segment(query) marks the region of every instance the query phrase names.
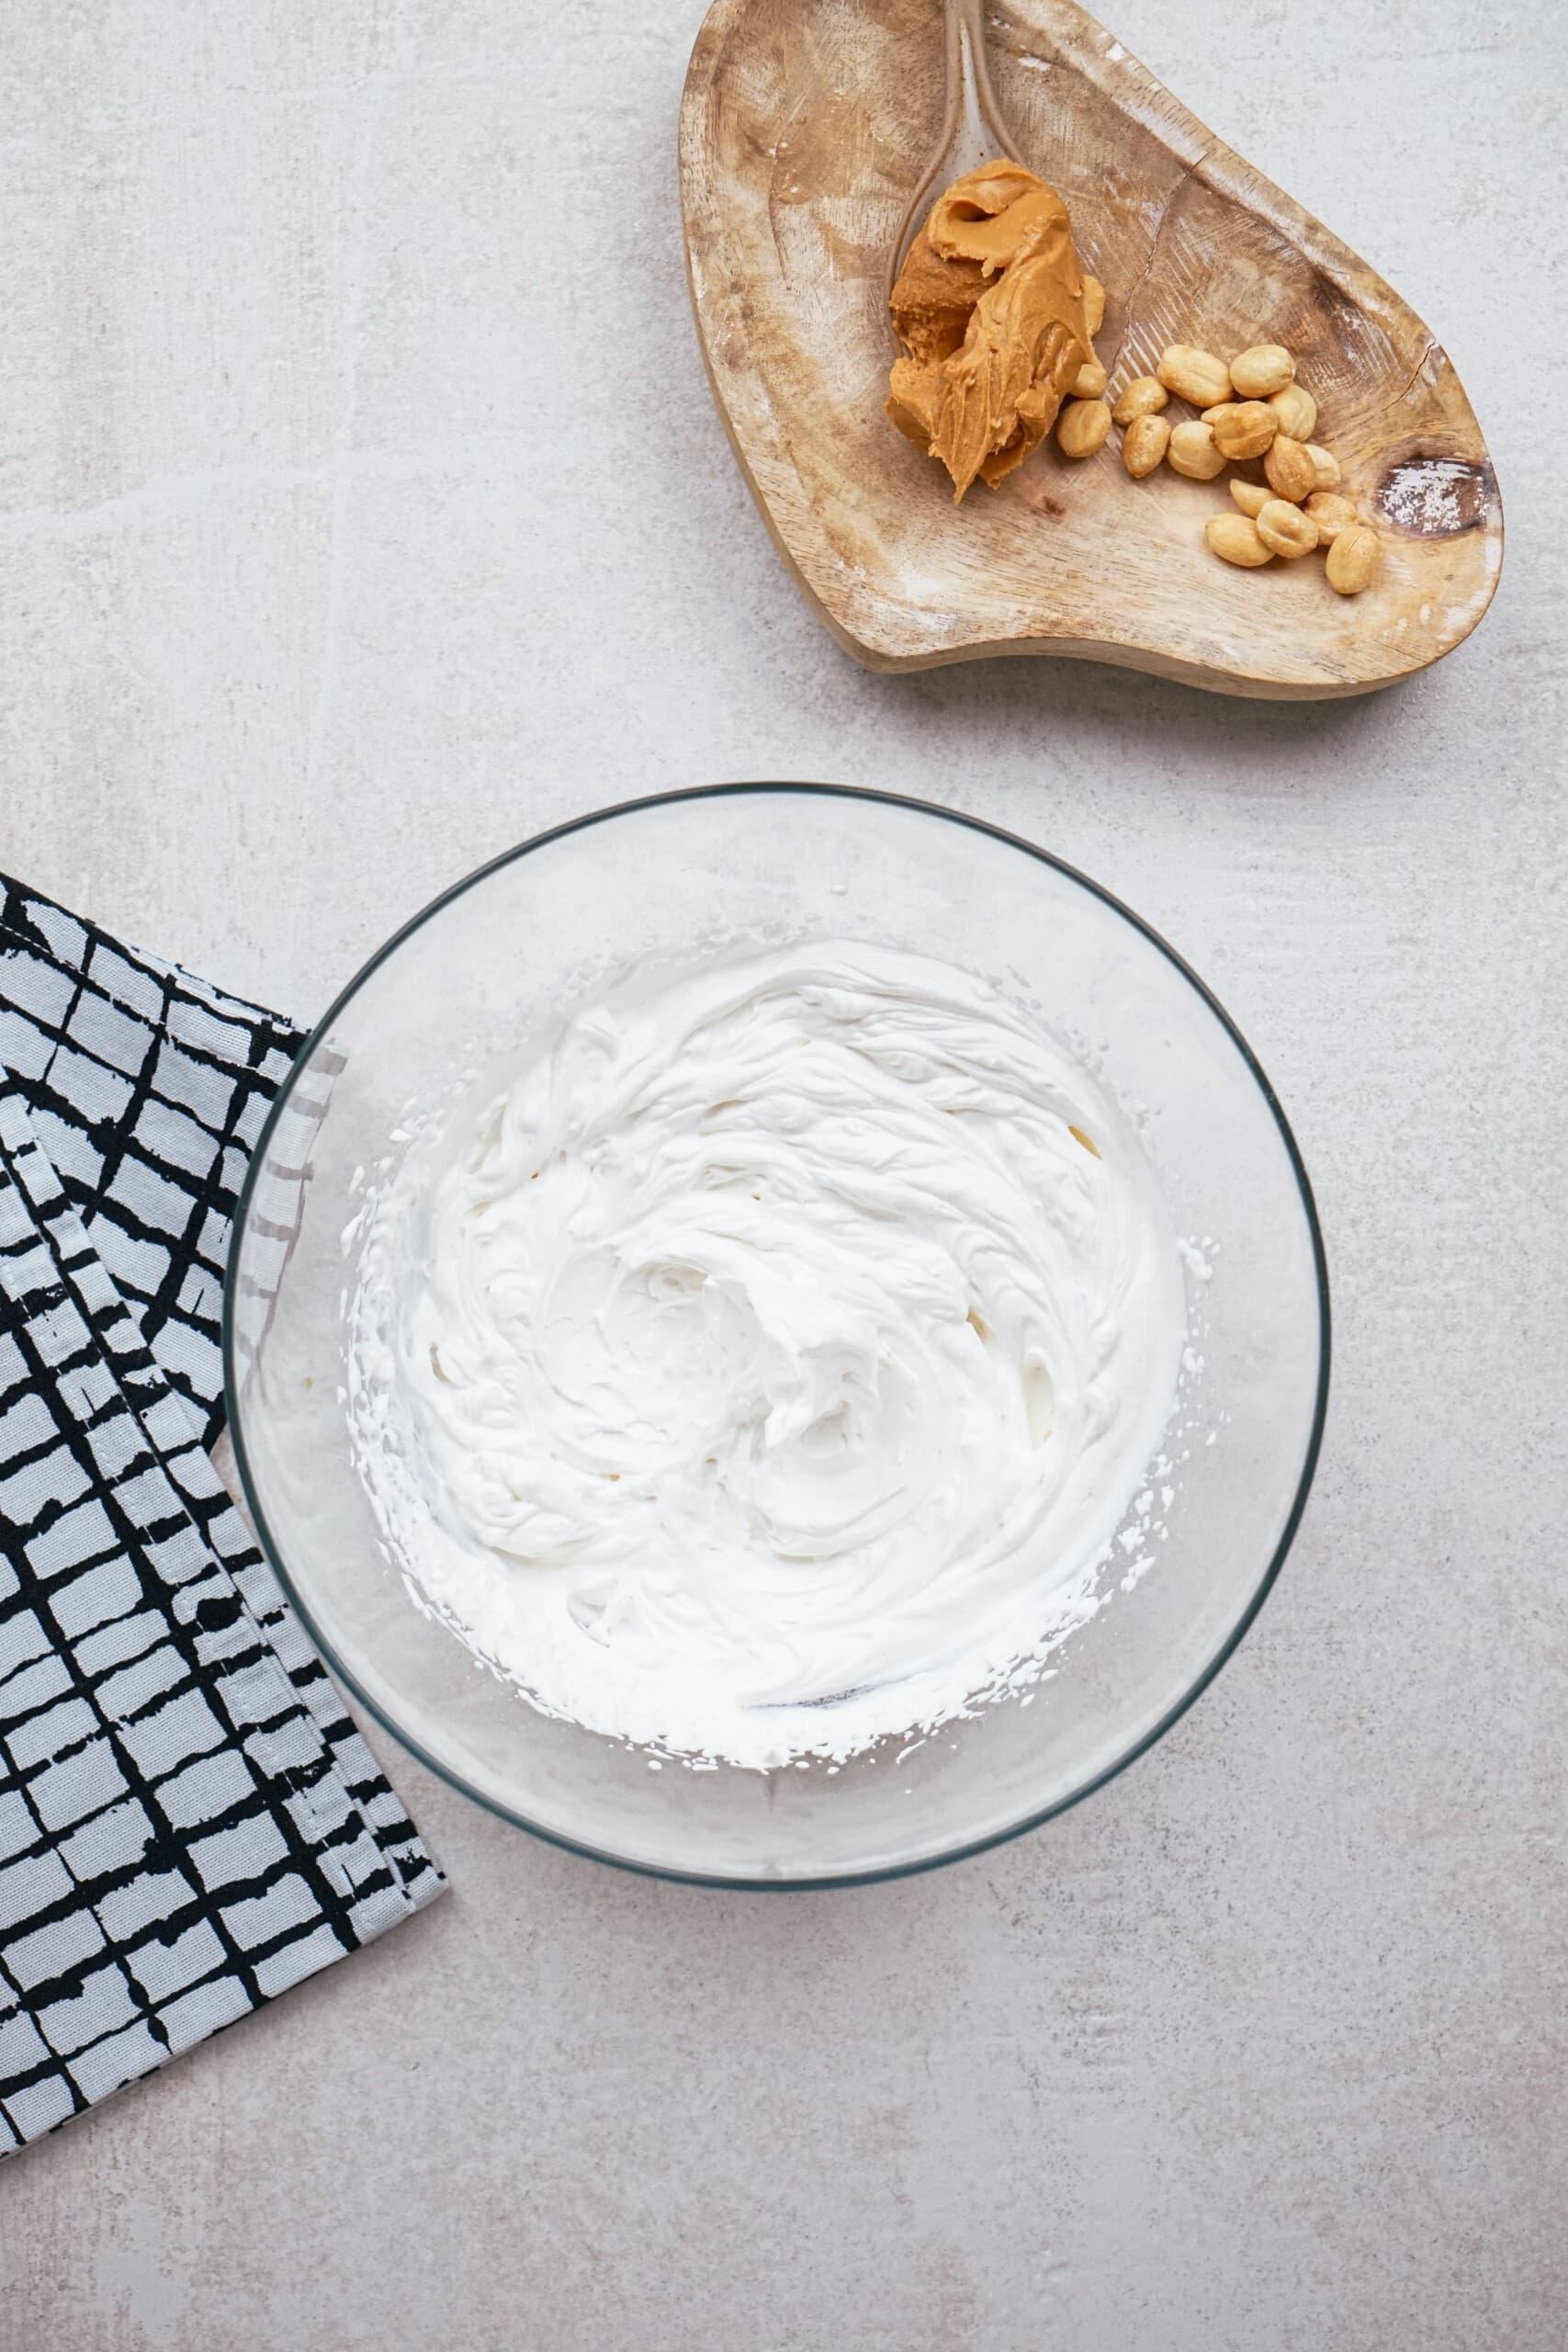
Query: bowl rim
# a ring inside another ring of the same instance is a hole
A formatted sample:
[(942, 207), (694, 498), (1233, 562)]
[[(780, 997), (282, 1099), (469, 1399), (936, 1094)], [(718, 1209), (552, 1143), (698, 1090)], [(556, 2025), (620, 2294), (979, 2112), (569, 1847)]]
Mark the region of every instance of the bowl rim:
[[(563, 1850), (644, 1877), (733, 1892), (818, 1892), (881, 1883), (938, 1869), (996, 1849), (1074, 1808), (1151, 1750), (1215, 1680), (1255, 1622), (1292, 1546), (1314, 1483), (1325, 1426), (1332, 1357), (1331, 1304), (1326, 1255), (1312, 1185), (1289, 1121), (1255, 1051), (1214, 992), (1156, 929), (1101, 884), (1034, 842), (973, 814), (890, 789), (814, 781), (761, 779), (666, 788), (567, 819), (500, 853), (438, 893), (390, 934), (354, 974), (307, 1035), (263, 1122), (236, 1201), (223, 1293), (221, 1340), (225, 1417), (244, 1502), (263, 1553), (329, 1668), (382, 1727), (422, 1765), (490, 1814)], [(1026, 854), (1089, 893), (1151, 943), (1199, 996), (1234, 1044), (1274, 1120), (1295, 1181), (1312, 1250), (1318, 1312), (1318, 1366), (1311, 1423), (1294, 1496), (1270, 1559), (1236, 1622), (1201, 1674), (1158, 1720), (1113, 1760), (1066, 1794), (1002, 1827), (936, 1853), (879, 1868), (817, 1876), (755, 1877), (673, 1868), (615, 1853), (550, 1828), (482, 1792), (431, 1752), (374, 1699), (326, 1638), (283, 1558), (263, 1509), (246, 1449), (236, 1372), (235, 1269), (255, 1189), (272, 1138), (303, 1070), (341, 1014), (378, 970), (427, 922), (478, 885), (538, 849), (616, 819), (682, 802), (773, 795), (840, 798), (887, 805), (968, 829)]]

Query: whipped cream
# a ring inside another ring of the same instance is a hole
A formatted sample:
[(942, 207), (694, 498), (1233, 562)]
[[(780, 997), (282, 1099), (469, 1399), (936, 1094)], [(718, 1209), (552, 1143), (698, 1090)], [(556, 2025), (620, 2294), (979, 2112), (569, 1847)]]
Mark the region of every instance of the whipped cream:
[(434, 1149), (412, 1154), (362, 1223), (347, 1380), (359, 1464), (389, 1548), (423, 1601), (540, 1706), (593, 1729), (682, 1754), (756, 1766), (854, 1752), (883, 1735), (931, 1727), (1001, 1686), (1094, 1608), (1099, 1571), (1171, 1415), (1185, 1332), (1179, 1248), (1132, 1124), (1081, 1064), (988, 984), (932, 958), (841, 941), (723, 955), (676, 977), (635, 974), (565, 1021), (479, 1114), (451, 1117)]

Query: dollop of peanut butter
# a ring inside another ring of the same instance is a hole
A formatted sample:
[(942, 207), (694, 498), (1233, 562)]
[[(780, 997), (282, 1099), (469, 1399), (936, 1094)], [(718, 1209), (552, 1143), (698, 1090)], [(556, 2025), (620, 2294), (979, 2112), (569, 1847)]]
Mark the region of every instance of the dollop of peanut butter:
[(1055, 417), (1064, 393), (1092, 352), (1085, 309), (1083, 280), (1066, 206), (1056, 192), (1021, 165), (1002, 161), (966, 175), (938, 197), (894, 287), (889, 301), (901, 354), (891, 370), (887, 414), (898, 429), (948, 469), (959, 502), (978, 475), (993, 487), (1040, 444)]

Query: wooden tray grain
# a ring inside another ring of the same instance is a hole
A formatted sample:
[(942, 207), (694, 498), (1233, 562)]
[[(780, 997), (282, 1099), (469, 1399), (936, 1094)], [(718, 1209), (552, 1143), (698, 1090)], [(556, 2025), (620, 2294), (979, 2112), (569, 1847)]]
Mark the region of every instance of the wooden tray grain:
[(987, 61), (999, 106), (1021, 155), (1066, 197), (1082, 259), (1109, 289), (1100, 350), (1116, 383), (1151, 369), (1167, 343), (1191, 342), (1226, 355), (1264, 338), (1291, 346), (1352, 496), (1382, 530), (1387, 552), (1377, 584), (1357, 600), (1334, 595), (1318, 558), (1239, 573), (1208, 553), (1201, 526), (1227, 500), (1224, 484), (1126, 477), (1112, 442), (1092, 460), (1070, 465), (1048, 445), (993, 493), (979, 486), (955, 509), (941, 471), (895, 433), (881, 413), (893, 346), (886, 307), (890, 257), (907, 208), (943, 136), (946, 91), (944, 14), (937, 0), (716, 0), (694, 46), (682, 109), (680, 168), (692, 297), (711, 384), (739, 459), (776, 543), (828, 628), (859, 662), (884, 671), (1007, 654), (1066, 654), (1131, 666), (1222, 693), (1292, 699), (1353, 695), (1404, 678), (1459, 645), (1484, 614), (1502, 564), (1502, 503), (1479, 426), (1448, 356), (1418, 318), (1371, 267), (1214, 137), (1073, 0), (1001, 0), (987, 11)]

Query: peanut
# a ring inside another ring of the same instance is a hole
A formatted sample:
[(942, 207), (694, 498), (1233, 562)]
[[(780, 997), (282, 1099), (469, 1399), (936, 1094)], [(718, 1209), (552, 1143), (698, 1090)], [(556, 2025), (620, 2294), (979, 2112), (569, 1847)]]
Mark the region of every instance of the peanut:
[(1229, 375), (1224, 362), (1201, 348), (1182, 345), (1172, 345), (1164, 351), (1156, 371), (1159, 381), (1169, 390), (1199, 409), (1229, 400), (1231, 390)]
[(1091, 339), (1098, 334), (1103, 322), (1107, 295), (1103, 284), (1095, 277), (1085, 272), (1082, 281), (1083, 295), (1088, 330)]
[(1107, 372), (1098, 359), (1092, 358), (1080, 367), (1069, 389), (1073, 396), (1081, 400), (1099, 400), (1105, 392), (1107, 382)]
[(1171, 432), (1168, 447), (1168, 460), (1172, 469), (1186, 478), (1201, 481), (1213, 480), (1223, 471), (1226, 461), (1215, 446), (1212, 427), (1196, 419), (1189, 419), (1177, 424)]
[(1330, 451), (1322, 446), (1309, 441), (1304, 445), (1314, 464), (1316, 479), (1316, 489), (1320, 492), (1330, 492), (1337, 488), (1341, 476), (1339, 465)]
[(1211, 550), (1229, 563), (1246, 568), (1258, 568), (1272, 560), (1272, 551), (1263, 543), (1255, 521), (1237, 513), (1220, 513), (1211, 518), (1205, 527), (1205, 536)]
[(1171, 435), (1171, 426), (1163, 415), (1147, 413), (1134, 418), (1125, 428), (1122, 444), (1122, 459), (1126, 471), (1132, 478), (1141, 480), (1155, 471), (1164, 460)]
[(1280, 430), (1276, 435), (1263, 459), (1264, 471), (1269, 484), (1279, 497), (1300, 503), (1317, 487), (1315, 469), (1305, 445)]
[(1070, 400), (1062, 409), (1056, 426), (1056, 436), (1059, 448), (1068, 458), (1080, 459), (1092, 456), (1103, 446), (1110, 433), (1111, 420), (1110, 408), (1102, 399)]
[(1242, 514), (1255, 519), (1273, 497), (1272, 492), (1266, 487), (1233, 478), (1229, 485), (1231, 496)]
[(1264, 400), (1293, 381), (1295, 363), (1288, 349), (1276, 344), (1260, 344), (1248, 348), (1231, 361), (1229, 371), (1234, 389), (1245, 401)]
[(1258, 534), (1263, 544), (1274, 553), (1287, 559), (1296, 559), (1312, 551), (1318, 544), (1317, 525), (1297, 506), (1280, 499), (1271, 499), (1264, 505), (1255, 519)]
[(1325, 545), (1359, 521), (1355, 507), (1349, 500), (1332, 492), (1319, 491), (1311, 494), (1305, 502), (1305, 511), (1317, 526), (1320, 542)]
[(1155, 413), (1166, 408), (1169, 398), (1168, 390), (1155, 377), (1140, 377), (1130, 381), (1122, 388), (1112, 409), (1113, 422), (1123, 426), (1129, 425), (1139, 417)]
[(1304, 443), (1310, 439), (1316, 424), (1317, 410), (1314, 397), (1298, 384), (1292, 382), (1269, 396), (1269, 403), (1280, 416), (1280, 432)]
[(1227, 460), (1240, 461), (1261, 456), (1276, 438), (1279, 418), (1265, 401), (1246, 401), (1225, 407), (1211, 424), (1216, 447)]
[(1233, 413), (1242, 403), (1233, 400), (1215, 404), (1202, 410), (1201, 413), (1201, 421), (1212, 425)]
[(1334, 538), (1327, 551), (1326, 571), (1330, 585), (1341, 595), (1355, 595), (1366, 588), (1379, 564), (1382, 545), (1375, 531), (1366, 525), (1358, 522), (1340, 531)]

